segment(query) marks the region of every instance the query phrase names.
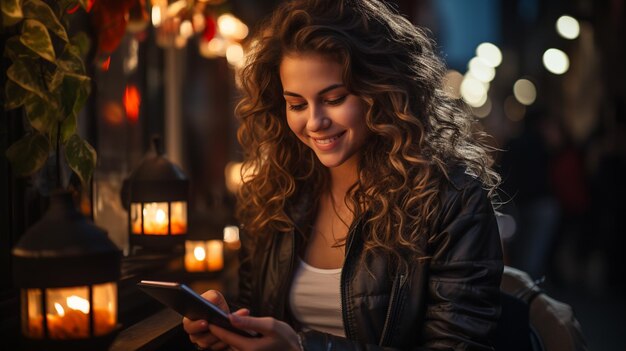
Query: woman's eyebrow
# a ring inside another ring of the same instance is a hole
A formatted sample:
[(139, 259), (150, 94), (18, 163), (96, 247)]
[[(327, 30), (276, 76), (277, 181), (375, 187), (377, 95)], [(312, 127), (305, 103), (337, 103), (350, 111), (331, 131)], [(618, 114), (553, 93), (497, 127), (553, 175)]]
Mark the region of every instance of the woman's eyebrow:
[[(343, 84), (333, 84), (321, 90), (316, 94), (319, 95), (323, 95), (323, 94), (340, 87), (342, 87), (345, 85)], [(284, 91), (283, 94), (284, 95), (298, 97), (302, 97), (301, 95), (293, 92), (288, 91)]]

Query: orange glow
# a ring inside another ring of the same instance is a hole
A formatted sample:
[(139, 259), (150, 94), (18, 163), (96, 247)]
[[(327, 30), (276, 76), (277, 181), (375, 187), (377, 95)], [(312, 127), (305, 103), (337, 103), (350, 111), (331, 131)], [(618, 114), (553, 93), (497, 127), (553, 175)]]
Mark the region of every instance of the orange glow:
[(116, 101), (108, 101), (103, 104), (102, 109), (102, 114), (106, 122), (111, 125), (118, 125), (123, 124), (124, 112), (120, 103)]
[[(66, 13), (71, 14), (75, 13), (80, 7), (80, 4), (77, 3), (74, 7), (67, 9)], [(95, 0), (88, 0), (86, 6), (86, 12), (90, 12), (90, 11), (92, 7), (95, 2)]]
[(93, 326), (94, 336), (106, 335), (115, 329), (116, 321), (117, 299), (116, 295), (117, 287), (115, 283), (106, 283), (93, 286), (93, 306), (89, 303), (87, 287), (76, 287), (48, 289), (46, 296), (48, 307), (46, 312), (42, 314), (41, 303), (41, 289), (27, 289), (27, 318), (23, 320), (23, 330), (28, 337), (39, 339), (45, 338), (42, 319), (46, 319), (49, 338), (61, 340), (74, 339), (84, 339), (90, 337), (90, 313), (93, 313)]
[(141, 101), (141, 97), (139, 91), (136, 86), (132, 85), (128, 85), (125, 90), (124, 101), (123, 101), (127, 117), (130, 121), (135, 122), (138, 120)]
[(78, 4), (77, 3), (74, 7), (70, 8), (66, 11), (68, 14), (72, 14), (76, 12), (78, 9), (80, 5)]
[(185, 267), (188, 272), (202, 272), (206, 271), (210, 272), (214, 272), (222, 270), (224, 266), (224, 261), (223, 248), (224, 244), (222, 240), (209, 240), (207, 241), (186, 241), (185, 244), (186, 249), (185, 258)]
[[(46, 315), (48, 327), (49, 335), (51, 339), (83, 339), (89, 337), (89, 315), (77, 309), (68, 309), (66, 312), (58, 303), (54, 305), (57, 309), (56, 314), (50, 313)], [(114, 318), (110, 311), (102, 309), (94, 309), (94, 335), (104, 335), (112, 331), (115, 327), (115, 323)], [(29, 321), (29, 331), (31, 337), (39, 338), (43, 338), (42, 321), (42, 317), (39, 316)]]
[[(144, 234), (149, 235), (179, 235), (187, 233), (187, 227), (186, 202), (175, 202), (171, 203), (172, 214), (168, 216), (168, 211), (167, 202), (163, 203), (145, 203), (143, 210), (140, 203), (131, 203), (132, 211), (131, 225), (133, 234), (142, 234), (142, 216), (145, 221), (143, 225)], [(168, 223), (171, 219), (170, 231), (168, 234)]]
[(101, 65), (101, 69), (104, 71), (108, 71), (110, 65), (111, 59), (110, 55), (106, 60), (103, 61)]

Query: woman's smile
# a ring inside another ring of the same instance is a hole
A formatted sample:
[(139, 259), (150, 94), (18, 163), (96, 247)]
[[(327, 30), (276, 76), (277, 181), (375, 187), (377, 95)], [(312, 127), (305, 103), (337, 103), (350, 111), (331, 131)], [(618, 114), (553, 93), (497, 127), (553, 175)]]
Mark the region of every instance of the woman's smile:
[(321, 148), (325, 151), (332, 149), (335, 145), (339, 143), (339, 139), (347, 132), (343, 131), (339, 133), (331, 136), (325, 137), (311, 137), (311, 138), (317, 146)]

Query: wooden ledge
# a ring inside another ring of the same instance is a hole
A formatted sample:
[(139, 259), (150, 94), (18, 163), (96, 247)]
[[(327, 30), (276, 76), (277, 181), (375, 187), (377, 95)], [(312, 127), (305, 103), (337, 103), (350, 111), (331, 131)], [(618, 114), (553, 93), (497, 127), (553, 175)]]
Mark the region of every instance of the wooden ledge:
[(157, 350), (165, 344), (174, 339), (178, 339), (174, 336), (180, 335), (184, 332), (182, 328), (182, 317), (172, 310), (166, 308), (135, 324), (121, 331), (108, 351), (148, 350)]

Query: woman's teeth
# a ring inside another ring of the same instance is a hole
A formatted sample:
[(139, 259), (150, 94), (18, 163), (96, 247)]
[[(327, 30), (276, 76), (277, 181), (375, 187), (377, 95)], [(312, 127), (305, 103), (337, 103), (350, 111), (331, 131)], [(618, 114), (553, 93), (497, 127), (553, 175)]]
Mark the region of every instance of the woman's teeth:
[(326, 139), (314, 139), (317, 144), (324, 145), (329, 144), (333, 142), (343, 135), (343, 133), (341, 133), (337, 135)]

